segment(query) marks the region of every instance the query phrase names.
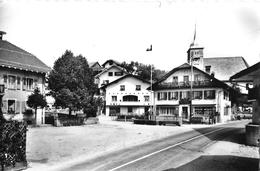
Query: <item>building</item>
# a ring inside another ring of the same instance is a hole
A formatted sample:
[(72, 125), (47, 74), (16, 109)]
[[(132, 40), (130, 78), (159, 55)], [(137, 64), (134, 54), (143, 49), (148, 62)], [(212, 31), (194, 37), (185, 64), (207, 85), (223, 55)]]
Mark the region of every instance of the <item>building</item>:
[[(28, 97), (33, 91), (37, 87), (39, 87), (41, 93), (45, 94), (45, 76), (51, 69), (35, 56), (11, 43), (7, 41), (2, 39), (5, 32), (0, 32), (0, 78), (0, 84), (4, 84), (5, 88), (5, 94), (3, 97), (3, 104), (2, 109), (4, 114), (11, 115), (16, 119), (23, 119), (23, 114), (28, 107), (26, 103)], [(39, 109), (37, 113), (37, 124), (43, 124), (45, 112)]]
[(98, 88), (99, 88), (104, 85), (112, 82), (128, 74), (125, 69), (115, 63), (111, 63), (107, 62), (105, 65), (103, 64), (105, 67), (100, 73), (95, 76), (95, 82), (98, 86)]
[(121, 114), (122, 115), (141, 115), (148, 111), (152, 103), (151, 98), (151, 92), (146, 89), (150, 86), (150, 83), (144, 80), (139, 77), (134, 75), (128, 74), (112, 82), (101, 87), (105, 92), (106, 110), (106, 115), (109, 116)]
[(219, 72), (218, 63), (222, 63), (220, 61), (214, 62), (212, 59), (214, 58), (204, 58), (204, 48), (197, 44), (194, 35), (194, 39), (189, 48), (187, 52), (187, 63), (175, 68), (169, 72), (159, 81), (152, 85), (152, 89), (154, 92), (154, 101), (155, 105), (156, 115), (176, 115), (181, 117), (185, 120), (189, 120), (191, 116), (196, 115), (203, 115), (208, 117), (217, 113), (219, 114), (218, 118), (218, 122), (224, 122), (231, 119), (231, 103), (229, 95), (231, 88), (226, 84), (215, 76), (221, 76), (223, 71)]
[(247, 86), (249, 90), (249, 93), (248, 98), (253, 104), (253, 112), (252, 123), (249, 123), (246, 127), (246, 141), (248, 145), (260, 146), (259, 145), (259, 138), (260, 130), (259, 132), (260, 118), (260, 62), (259, 62), (254, 65), (248, 68), (237, 73), (229, 78), (233, 81), (250, 81), (253, 83), (253, 87)]
[[(154, 92), (154, 100), (156, 111), (156, 115), (176, 115), (181, 117), (185, 120), (189, 120), (191, 116), (196, 115), (208, 117), (218, 111), (219, 115), (217, 121), (220, 122), (224, 122), (231, 119), (231, 103), (229, 97), (229, 86), (222, 82), (205, 72), (195, 67), (190, 68), (192, 66), (186, 63), (182, 65), (173, 69), (161, 80), (152, 85), (152, 88)], [(190, 101), (191, 93), (191, 83), (192, 85), (192, 102)], [(191, 78), (191, 70), (193, 70), (193, 75)]]
[(89, 65), (89, 67), (93, 70), (94, 74), (95, 75), (96, 75), (102, 71), (103, 69), (99, 63), (100, 62), (90, 62)]

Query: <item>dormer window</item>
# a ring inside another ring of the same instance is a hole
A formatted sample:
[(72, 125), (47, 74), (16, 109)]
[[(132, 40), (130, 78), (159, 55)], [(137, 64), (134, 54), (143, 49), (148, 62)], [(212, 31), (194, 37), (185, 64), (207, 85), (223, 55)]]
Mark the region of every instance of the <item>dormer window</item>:
[(205, 71), (208, 73), (212, 72), (209, 70), (211, 70), (211, 66), (205, 66)]

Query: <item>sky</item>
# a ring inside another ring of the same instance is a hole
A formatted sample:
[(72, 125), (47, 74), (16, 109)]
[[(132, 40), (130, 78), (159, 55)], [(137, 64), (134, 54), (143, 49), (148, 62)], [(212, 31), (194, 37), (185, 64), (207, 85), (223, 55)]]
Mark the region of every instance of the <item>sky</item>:
[[(196, 39), (200, 46), (204, 47), (204, 57), (216, 57), (243, 56), (250, 66), (260, 61), (260, 0), (213, 0), (211, 1), (203, 0), (89, 0), (0, 0), (0, 30), (7, 32), (4, 39), (20, 47), (36, 56), (49, 66), (52, 67), (55, 61), (64, 53), (66, 49), (70, 50), (76, 55), (82, 54), (90, 62), (98, 61), (102, 65), (107, 59), (113, 59), (120, 62), (127, 61), (136, 61), (146, 64), (153, 64), (156, 68), (168, 71), (186, 62), (187, 60), (187, 51), (194, 37), (195, 23), (196, 25)], [(153, 44), (153, 50), (148, 52), (145, 50)]]

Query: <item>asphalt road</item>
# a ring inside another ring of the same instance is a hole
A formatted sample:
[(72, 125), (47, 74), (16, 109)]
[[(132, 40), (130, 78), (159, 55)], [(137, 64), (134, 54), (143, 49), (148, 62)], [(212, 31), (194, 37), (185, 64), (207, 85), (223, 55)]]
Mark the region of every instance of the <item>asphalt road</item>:
[(245, 122), (240, 122), (232, 123), (206, 128), (194, 129), (193, 131), (187, 132), (151, 142), (138, 146), (116, 152), (75, 165), (65, 169), (69, 171), (73, 170), (105, 170), (103, 171), (112, 170), (110, 171), (119, 170), (192, 170), (257, 170), (258, 164), (257, 159), (246, 158), (233, 156), (216, 156), (212, 155), (208, 156), (204, 151), (208, 147), (220, 140), (243, 143), (245, 127)]

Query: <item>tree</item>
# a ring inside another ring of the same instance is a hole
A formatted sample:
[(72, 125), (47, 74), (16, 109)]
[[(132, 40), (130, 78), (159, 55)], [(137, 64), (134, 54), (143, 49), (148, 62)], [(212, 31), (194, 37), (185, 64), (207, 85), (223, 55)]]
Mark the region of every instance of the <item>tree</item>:
[(50, 94), (54, 97), (55, 101), (55, 106), (59, 106), (63, 108), (69, 108), (69, 113), (70, 115), (72, 110), (80, 110), (85, 108), (88, 104), (93, 103), (93, 97), (97, 90), (97, 86), (94, 82), (94, 77), (92, 71), (89, 67), (87, 60), (81, 55), (75, 57), (71, 51), (66, 50), (64, 54), (59, 58), (55, 61), (53, 69), (50, 74), (48, 80), (48, 86), (50, 90)]
[(41, 94), (39, 89), (37, 86), (34, 90), (34, 91), (29, 97), (28, 95), (27, 105), (35, 110), (35, 121), (36, 123), (37, 115), (37, 109), (38, 107), (43, 108), (47, 105), (46, 99), (45, 99), (44, 95)]
[(130, 63), (123, 62), (121, 65), (122, 67), (126, 69), (127, 72), (131, 74), (135, 74), (139, 76), (143, 79), (149, 81), (150, 81), (151, 77), (151, 66), (152, 68), (152, 76), (153, 81), (157, 81), (165, 75), (166, 73), (165, 71), (157, 69), (155, 69), (155, 67), (151, 65), (147, 65), (140, 63), (131, 61)]

